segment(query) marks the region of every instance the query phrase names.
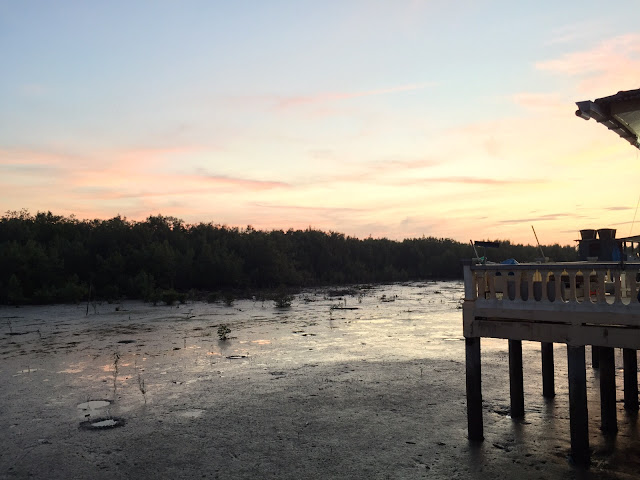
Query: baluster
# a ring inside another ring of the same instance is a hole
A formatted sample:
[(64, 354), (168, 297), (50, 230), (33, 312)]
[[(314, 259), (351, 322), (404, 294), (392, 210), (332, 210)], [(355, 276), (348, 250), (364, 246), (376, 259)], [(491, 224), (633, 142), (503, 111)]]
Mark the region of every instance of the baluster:
[(519, 287), (520, 299), (523, 301), (528, 301), (531, 299), (529, 289), (529, 277), (530, 272), (526, 271), (517, 272), (520, 274), (519, 279), (520, 289)]
[(585, 270), (585, 272), (583, 272), (584, 284), (584, 301), (587, 302), (591, 303), (591, 275), (592, 271), (590, 268), (589, 270)]
[(522, 276), (520, 271), (513, 271), (514, 275), (515, 293), (514, 300), (516, 301), (520, 301), (522, 300), (521, 295), (521, 278)]
[(569, 271), (570, 286), (570, 290), (569, 295), (567, 300), (573, 303), (577, 302), (576, 281), (576, 279), (577, 271)]
[(596, 296), (597, 294), (597, 303), (606, 303), (605, 290), (605, 279), (606, 271), (602, 270), (596, 271), (598, 280)]
[(548, 282), (548, 273), (550, 273), (546, 271), (542, 271), (541, 274), (541, 289), (542, 287), (541, 296), (541, 302), (547, 302), (548, 300), (548, 294), (547, 290)]
[(504, 271), (500, 271), (503, 284), (503, 300), (511, 300), (509, 294), (509, 281), (508, 272)]
[(554, 271), (555, 285), (555, 301), (557, 302), (561, 302), (563, 301), (562, 296), (562, 272), (560, 271)]
[(627, 273), (627, 282), (629, 286), (630, 292), (630, 304), (638, 304), (638, 294), (637, 290), (638, 286), (636, 279), (637, 271), (633, 270)]
[(615, 290), (614, 299), (614, 303), (622, 303), (622, 294), (621, 275), (621, 271), (619, 270), (615, 270), (611, 272), (614, 277), (614, 284)]
[(490, 299), (495, 301), (496, 297), (496, 289), (495, 285), (496, 277), (496, 273), (495, 271), (491, 271), (490, 273), (489, 271), (489, 287)]
[(532, 301), (531, 302), (535, 301), (534, 290), (534, 282), (536, 270), (532, 272), (528, 272), (527, 274), (528, 290), (528, 301)]

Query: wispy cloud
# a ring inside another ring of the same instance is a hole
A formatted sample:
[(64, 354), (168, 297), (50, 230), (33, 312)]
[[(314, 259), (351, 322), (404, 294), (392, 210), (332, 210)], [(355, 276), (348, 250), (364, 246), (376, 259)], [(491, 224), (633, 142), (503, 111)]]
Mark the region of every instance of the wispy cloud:
[(417, 84), (410, 84), (392, 87), (352, 92), (340, 92), (320, 93), (312, 95), (283, 97), (279, 99), (276, 106), (283, 109), (305, 105), (320, 103), (332, 102), (357, 98), (390, 94), (395, 93), (422, 90), (437, 85), (434, 83), (421, 83)]
[(592, 72), (600, 72), (605, 71), (617, 66), (628, 64), (629, 58), (640, 53), (640, 34), (626, 34), (609, 39), (588, 50), (568, 53), (559, 58), (551, 60), (539, 62), (535, 65), (538, 69), (545, 70), (567, 75), (580, 75)]
[(577, 24), (571, 24), (558, 28), (551, 32), (551, 38), (545, 43), (548, 45), (555, 45), (566, 44), (585, 40), (593, 36), (593, 31), (599, 27), (598, 23), (594, 21), (589, 22), (584, 22)]
[(368, 209), (349, 207), (320, 207), (296, 205), (278, 204), (272, 204), (255, 202), (251, 205), (258, 208), (293, 211), (312, 212), (324, 214), (358, 212), (368, 211)]
[(3, 171), (7, 173), (13, 173), (31, 175), (44, 175), (48, 176), (61, 174), (62, 170), (58, 167), (53, 165), (33, 163), (31, 164), (0, 164), (0, 171)]
[(528, 110), (539, 112), (556, 112), (566, 113), (570, 104), (572, 107), (572, 102), (563, 98), (559, 93), (546, 93), (520, 92), (511, 96), (511, 100), (516, 104)]
[(503, 179), (475, 177), (435, 177), (431, 178), (427, 178), (413, 179), (401, 181), (398, 183), (409, 185), (409, 184), (414, 185), (428, 183), (442, 183), (465, 184), (492, 185), (519, 185), (542, 184), (549, 183), (549, 179)]
[(506, 219), (498, 221), (498, 223), (503, 224), (510, 224), (529, 223), (533, 222), (546, 221), (565, 220), (568, 218), (576, 219), (574, 218), (584, 218), (582, 215), (578, 215), (574, 212), (567, 212), (569, 213), (564, 213), (546, 214), (542, 215), (511, 219)]
[(397, 158), (393, 158), (388, 160), (382, 160), (377, 162), (373, 162), (371, 166), (386, 170), (394, 170), (398, 169), (403, 170), (412, 170), (430, 168), (441, 164), (443, 162), (435, 159), (427, 158), (405, 159)]
[(617, 206), (613, 206), (611, 207), (607, 207), (603, 208), (603, 210), (612, 211), (619, 211), (632, 210), (633, 208), (634, 207)]
[(196, 170), (197, 175), (193, 178), (204, 180), (209, 183), (215, 185), (236, 187), (256, 191), (280, 188), (290, 188), (291, 184), (282, 181), (262, 180), (258, 180), (246, 178), (233, 177), (224, 175), (218, 175), (209, 173), (204, 169), (200, 168)]
[(536, 68), (561, 75), (584, 78), (579, 85), (581, 92), (597, 95), (613, 93), (607, 91), (612, 89), (616, 90), (637, 88), (637, 82), (640, 75), (640, 34), (630, 33), (608, 39), (589, 49), (568, 53), (554, 59), (538, 62)]

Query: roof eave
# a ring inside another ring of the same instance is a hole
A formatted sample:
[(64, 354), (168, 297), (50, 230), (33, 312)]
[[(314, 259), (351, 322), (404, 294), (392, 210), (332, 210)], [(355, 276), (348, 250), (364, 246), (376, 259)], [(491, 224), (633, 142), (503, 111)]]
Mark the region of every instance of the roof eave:
[[(588, 120), (592, 118), (616, 133), (622, 138), (627, 141), (633, 146), (640, 149), (640, 141), (636, 132), (632, 131), (628, 126), (621, 122), (614, 116), (610, 114), (608, 104), (601, 105), (596, 102), (612, 100), (617, 96), (613, 96), (593, 101), (588, 101), (575, 102), (579, 109), (575, 112), (578, 117)], [(622, 93), (631, 93), (629, 92), (619, 92)]]

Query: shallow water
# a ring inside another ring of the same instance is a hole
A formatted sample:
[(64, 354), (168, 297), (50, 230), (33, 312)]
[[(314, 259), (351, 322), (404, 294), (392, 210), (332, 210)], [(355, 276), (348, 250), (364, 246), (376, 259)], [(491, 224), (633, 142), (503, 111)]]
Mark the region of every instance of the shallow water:
[[(277, 309), (272, 302), (241, 300), (231, 307), (197, 302), (176, 307), (152, 306), (137, 302), (91, 306), (87, 317), (86, 306), (0, 307), (0, 379), (4, 387), (0, 394), (0, 428), (7, 433), (1, 440), (0, 477), (42, 475), (48, 462), (60, 463), (49, 477), (83, 476), (99, 463), (98, 473), (146, 476), (140, 464), (163, 464), (168, 472), (188, 457), (191, 465), (166, 474), (186, 478), (203, 470), (223, 478), (263, 477), (301, 478), (314, 472), (333, 478), (483, 478), (511, 475), (523, 478), (633, 478), (640, 464), (640, 435), (636, 419), (618, 406), (619, 435), (608, 439), (599, 433), (598, 370), (588, 369), (590, 433), (594, 464), (589, 471), (575, 470), (566, 459), (569, 451), (568, 403), (565, 346), (555, 345), (556, 399), (543, 400), (539, 343), (523, 342), (526, 420), (515, 422), (509, 417), (508, 357), (506, 340), (482, 339), (485, 440), (479, 447), (467, 442), (464, 388), (464, 344), (460, 303), (464, 286), (459, 282), (430, 282), (376, 286), (351, 295), (333, 297), (322, 290), (303, 292), (288, 309)], [(116, 417), (127, 421), (123, 428), (92, 433), (89, 441), (77, 427), (92, 418), (107, 422)], [(221, 323), (230, 327), (229, 341), (219, 341), (216, 330)], [(146, 437), (181, 445), (169, 453)], [(213, 446), (228, 454), (198, 456), (198, 452)], [(622, 371), (618, 372), (618, 396), (621, 400)], [(622, 366), (621, 352), (616, 351), (617, 365)], [(198, 437), (193, 439), (191, 427), (198, 427)]]

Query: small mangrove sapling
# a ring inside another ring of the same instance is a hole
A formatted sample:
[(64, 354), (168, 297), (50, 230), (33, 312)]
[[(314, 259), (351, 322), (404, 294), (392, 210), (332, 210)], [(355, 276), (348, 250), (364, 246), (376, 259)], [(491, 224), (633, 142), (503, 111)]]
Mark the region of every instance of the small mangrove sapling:
[(231, 331), (227, 324), (220, 324), (218, 328), (217, 333), (220, 340), (225, 341), (229, 338), (228, 335)]

